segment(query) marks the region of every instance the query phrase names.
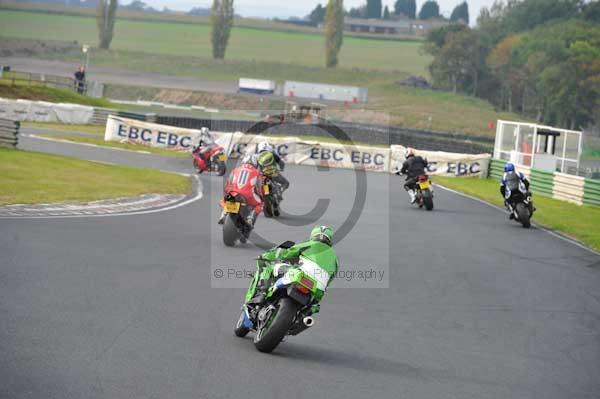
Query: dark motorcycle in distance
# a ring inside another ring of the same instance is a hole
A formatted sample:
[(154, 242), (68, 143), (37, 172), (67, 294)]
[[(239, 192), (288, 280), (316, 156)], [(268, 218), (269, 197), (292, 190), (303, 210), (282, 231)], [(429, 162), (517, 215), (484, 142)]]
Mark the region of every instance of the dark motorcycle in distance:
[(267, 178), (263, 187), (264, 199), (264, 208), (263, 210), (265, 217), (269, 218), (276, 217), (280, 217), (280, 203), (282, 199), (281, 194), (281, 190), (279, 186), (272, 180)]
[(511, 213), (513, 218), (516, 222), (521, 223), (524, 228), (530, 228), (531, 224), (531, 217), (533, 216), (534, 210), (530, 192), (523, 192), (519, 190), (513, 190), (509, 195), (505, 202), (507, 207)]

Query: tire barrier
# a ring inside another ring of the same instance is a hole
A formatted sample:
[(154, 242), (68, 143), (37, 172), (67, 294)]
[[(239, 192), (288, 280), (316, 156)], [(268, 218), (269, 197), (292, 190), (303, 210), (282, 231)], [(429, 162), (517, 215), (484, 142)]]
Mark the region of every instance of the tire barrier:
[(20, 128), (20, 122), (12, 120), (0, 119), (0, 147), (11, 148), (16, 148), (18, 141), (18, 136)]

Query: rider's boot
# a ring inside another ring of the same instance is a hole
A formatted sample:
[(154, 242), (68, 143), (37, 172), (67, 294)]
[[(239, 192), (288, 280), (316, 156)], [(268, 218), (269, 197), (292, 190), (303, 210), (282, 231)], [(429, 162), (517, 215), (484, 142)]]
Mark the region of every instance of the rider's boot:
[(252, 229), (256, 220), (257, 215), (255, 209), (252, 209), (249, 213), (246, 219), (247, 224), (248, 224)]
[(226, 215), (226, 212), (223, 210), (218, 221), (219, 226), (220, 225), (224, 224), (224, 220)]
[(416, 195), (415, 191), (411, 189), (407, 191), (409, 195), (411, 202), (411, 204), (414, 204), (416, 201)]

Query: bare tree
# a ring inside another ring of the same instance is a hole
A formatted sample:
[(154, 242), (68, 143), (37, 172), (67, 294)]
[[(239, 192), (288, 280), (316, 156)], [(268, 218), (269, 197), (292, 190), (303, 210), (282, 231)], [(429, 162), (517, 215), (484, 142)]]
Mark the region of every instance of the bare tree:
[(212, 51), (214, 59), (225, 59), (225, 54), (234, 20), (234, 13), (233, 0), (214, 0), (212, 6), (210, 19), (212, 31), (211, 33), (212, 43)]
[(116, 16), (116, 12), (118, 5), (118, 0), (98, 0), (97, 15), (97, 21), (99, 32), (99, 47), (102, 49), (109, 49), (113, 36)]

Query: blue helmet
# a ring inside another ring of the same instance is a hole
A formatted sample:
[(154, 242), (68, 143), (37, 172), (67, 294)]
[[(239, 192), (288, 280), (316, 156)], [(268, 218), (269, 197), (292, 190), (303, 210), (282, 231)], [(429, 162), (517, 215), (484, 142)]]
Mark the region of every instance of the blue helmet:
[(513, 163), (508, 162), (508, 163), (505, 164), (504, 169), (505, 172), (513, 172), (515, 169), (515, 167)]

